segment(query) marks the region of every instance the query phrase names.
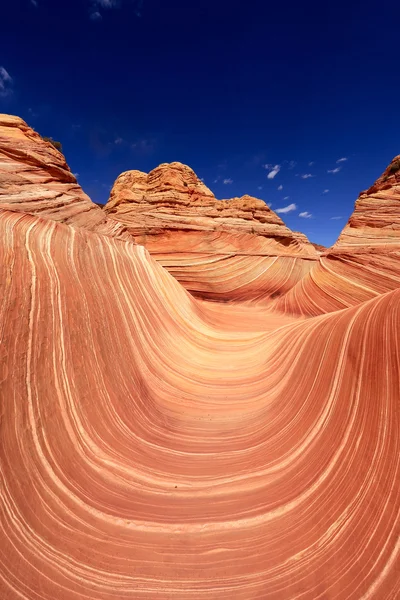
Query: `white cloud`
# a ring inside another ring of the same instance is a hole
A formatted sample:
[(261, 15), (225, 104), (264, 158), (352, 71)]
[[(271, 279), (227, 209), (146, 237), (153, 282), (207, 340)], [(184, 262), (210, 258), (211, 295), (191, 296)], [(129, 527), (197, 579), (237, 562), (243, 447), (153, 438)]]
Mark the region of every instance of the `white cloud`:
[(118, 137), (114, 140), (114, 144), (119, 145), (121, 145), (122, 144), (124, 140), (120, 137)]
[(291, 196), (287, 196), (282, 199), (287, 200), (290, 198), (290, 197)]
[(278, 190), (279, 191), (283, 190), (283, 185), (281, 185), (277, 188)]
[(335, 162), (338, 163), (346, 162), (348, 159), (347, 157), (343, 157), (339, 159)]
[(297, 164), (297, 162), (293, 160), (291, 160), (290, 162), (289, 160), (288, 167), (289, 169), (293, 169)]
[(267, 176), (268, 179), (274, 179), (274, 178), (279, 172), (281, 168), (280, 165), (273, 165), (275, 166), (269, 165), (265, 165), (266, 170), (267, 169), (271, 169)]
[(292, 203), (285, 207), (276, 209), (275, 212), (278, 213), (283, 213), (285, 214), (293, 211), (297, 209), (297, 208), (296, 204)]
[(204, 182), (204, 178), (200, 178), (200, 181)]
[(299, 217), (306, 218), (311, 218), (312, 216), (312, 214), (306, 211), (299, 213)]
[(305, 174), (301, 175), (301, 178), (304, 179), (308, 179), (313, 177), (313, 175), (309, 173), (307, 174)]
[(326, 172), (333, 174), (337, 174), (339, 171), (340, 173), (341, 167), (337, 167), (334, 169), (329, 170)]
[(272, 205), (272, 203), (266, 203), (266, 205), (270, 208)]
[(263, 189), (263, 186), (257, 186), (259, 187), (256, 189), (261, 190)]
[(30, 0), (32, 5), (36, 8), (38, 7), (38, 3), (37, 0)]
[(73, 174), (77, 180), (79, 177), (79, 173), (73, 173)]
[(331, 217), (331, 220), (340, 220), (344, 218), (341, 216), (334, 216), (336, 217)]
[(315, 163), (316, 162), (312, 161), (308, 163), (308, 166), (312, 167)]
[(95, 4), (96, 4), (100, 7), (107, 9), (114, 8), (112, 7), (116, 6), (117, 2), (116, 0), (95, 0)]
[(324, 195), (328, 193), (329, 193), (330, 190), (328, 189), (324, 189), (326, 190), (323, 190), (322, 194), (324, 194)]
[(230, 178), (227, 178), (223, 180), (223, 184), (227, 185), (228, 184), (232, 184), (233, 182), (234, 181)]
[(13, 81), (11, 77), (7, 71), (3, 66), (0, 66), (0, 97), (4, 97), (9, 96), (12, 92), (12, 81)]
[[(102, 17), (101, 10), (107, 10), (111, 9), (118, 8), (122, 5), (122, 0), (90, 0), (90, 18), (93, 20), (100, 20)], [(131, 0), (131, 4), (133, 4), (135, 9), (135, 13), (137, 17), (141, 17), (141, 11), (143, 3), (143, 0)]]

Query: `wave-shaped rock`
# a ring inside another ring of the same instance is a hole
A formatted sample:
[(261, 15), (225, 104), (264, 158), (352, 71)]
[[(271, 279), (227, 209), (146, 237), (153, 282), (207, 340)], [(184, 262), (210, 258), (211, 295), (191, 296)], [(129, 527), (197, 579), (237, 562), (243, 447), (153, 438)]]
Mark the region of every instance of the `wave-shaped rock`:
[[(0, 400), (0, 598), (7, 600), (73, 600), (202, 599), (275, 600), (279, 599), (394, 600), (400, 596), (400, 302), (399, 253), (372, 252), (322, 255), (306, 276), (283, 297), (268, 304), (208, 302), (195, 298), (141, 246), (62, 219), (24, 213), (17, 204), (17, 210), (0, 209)], [(289, 303), (277, 311), (277, 301)]]

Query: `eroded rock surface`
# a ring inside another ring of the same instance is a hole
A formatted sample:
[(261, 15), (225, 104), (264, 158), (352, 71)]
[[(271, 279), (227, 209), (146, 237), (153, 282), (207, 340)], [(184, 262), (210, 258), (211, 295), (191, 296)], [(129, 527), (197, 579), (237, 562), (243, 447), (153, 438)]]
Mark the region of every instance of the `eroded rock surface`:
[(130, 238), (122, 224), (108, 219), (100, 207), (93, 203), (83, 191), (66, 163), (64, 155), (25, 123), (21, 118), (0, 113), (0, 208), (25, 212), (91, 230), (114, 236)]
[[(205, 298), (225, 300), (238, 300), (264, 298), (285, 292), (300, 279), (320, 256), (305, 235), (290, 230), (277, 215), (261, 200), (248, 196), (226, 200), (217, 200), (212, 193), (188, 166), (179, 163), (161, 164), (148, 174), (137, 171), (124, 172), (116, 181), (105, 209), (109, 216), (125, 225), (138, 244), (144, 244), (156, 260), (170, 271), (186, 288), (196, 295)], [(258, 281), (254, 286), (255, 275)]]

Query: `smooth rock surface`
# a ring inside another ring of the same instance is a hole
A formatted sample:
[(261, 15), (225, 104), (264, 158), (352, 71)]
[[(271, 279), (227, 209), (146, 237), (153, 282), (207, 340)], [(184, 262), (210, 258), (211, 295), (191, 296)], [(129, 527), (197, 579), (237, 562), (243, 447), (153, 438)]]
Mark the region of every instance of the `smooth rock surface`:
[[(0, 209), (0, 600), (203, 600), (398, 600), (400, 593), (400, 253), (394, 246), (371, 249), (369, 253), (345, 251), (323, 255), (296, 285), (270, 303), (240, 302), (215, 303), (195, 298), (140, 245), (94, 231), (82, 221), (65, 224), (48, 204), (45, 217), (25, 213), (17, 204), (12, 210)], [(231, 269), (232, 287), (241, 273)]]

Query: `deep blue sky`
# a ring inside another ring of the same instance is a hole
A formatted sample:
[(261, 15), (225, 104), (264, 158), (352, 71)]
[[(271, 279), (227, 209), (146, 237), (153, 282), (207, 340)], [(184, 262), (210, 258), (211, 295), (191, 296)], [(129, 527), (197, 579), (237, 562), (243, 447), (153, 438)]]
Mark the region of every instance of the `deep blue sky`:
[[(20, 115), (40, 133), (61, 140), (70, 168), (79, 175), (80, 184), (95, 202), (106, 202), (111, 185), (120, 172), (129, 169), (150, 170), (162, 162), (179, 161), (190, 165), (220, 199), (247, 193), (262, 198), (276, 209), (295, 204), (297, 209), (281, 215), (290, 228), (305, 232), (315, 242), (332, 245), (352, 211), (358, 192), (368, 187), (400, 150), (400, 77), (399, 44), (400, 11), (398, 2), (290, 2), (270, 3), (264, 0), (120, 0), (114, 7), (104, 8), (114, 0), (16, 0), (0, 3), (0, 111)], [(280, 172), (271, 180), (265, 165), (280, 165)], [(312, 218), (298, 216), (306, 211)], [(327, 172), (342, 167), (337, 173)]]

